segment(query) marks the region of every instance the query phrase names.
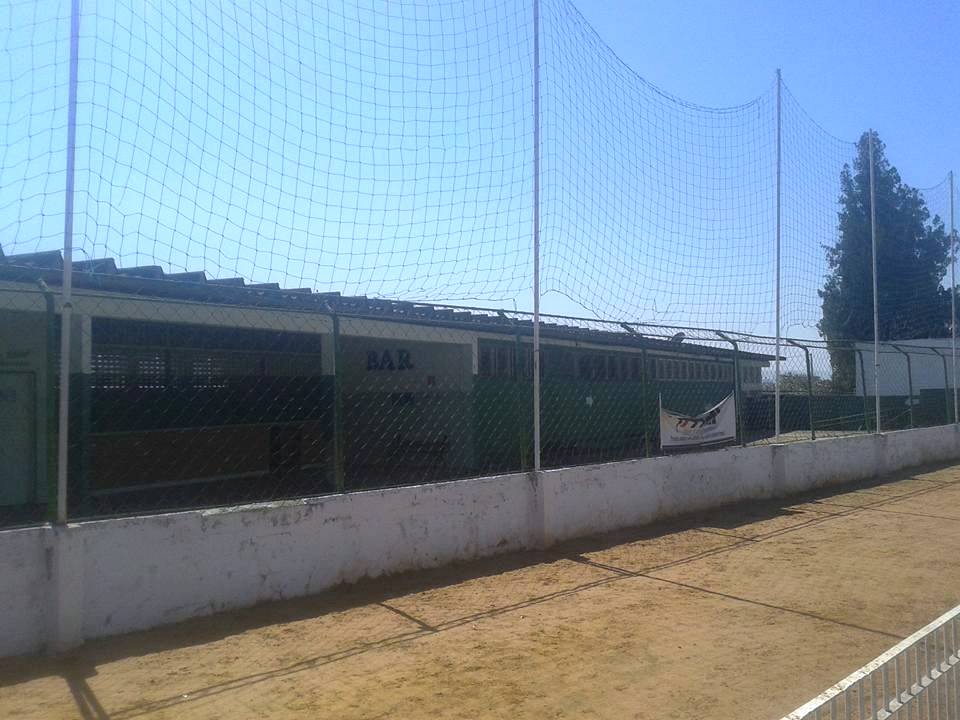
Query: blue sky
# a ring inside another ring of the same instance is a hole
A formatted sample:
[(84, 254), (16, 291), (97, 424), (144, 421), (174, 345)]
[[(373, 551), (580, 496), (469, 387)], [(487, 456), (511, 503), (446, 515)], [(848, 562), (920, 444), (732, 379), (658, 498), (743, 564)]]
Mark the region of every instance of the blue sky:
[[(122, 265), (142, 264), (350, 293), (530, 309), (532, 183), (531, 5), (510, 0), (356, 1), (83, 0), (81, 25), (76, 240), (77, 258), (116, 256)], [(809, 335), (820, 314), (816, 292), (826, 271), (822, 246), (835, 238), (837, 179), (860, 131), (876, 126), (908, 183), (933, 186), (960, 160), (960, 128), (951, 38), (960, 27), (960, 10), (946, 3), (657, 3), (542, 0), (542, 225), (543, 304), (545, 311), (771, 332), (773, 299), (774, 69), (781, 66), (788, 91), (784, 99), (784, 326), (790, 332)], [(7, 0), (0, 38), (0, 233), (6, 253), (56, 248), (61, 243), (68, 2)]]
[[(820, 311), (817, 290), (827, 269), (821, 246), (835, 239), (836, 176), (852, 150), (841, 141), (854, 141), (866, 128), (876, 127), (887, 146), (888, 156), (907, 182), (921, 188), (934, 186), (927, 198), (932, 212), (946, 214), (949, 199), (942, 179), (960, 163), (960, 125), (952, 120), (960, 115), (955, 42), (960, 30), (960, 3), (831, 2), (780, 3), (707, 1), (666, 3), (580, 0), (575, 5), (603, 43), (637, 74), (684, 101), (715, 107), (734, 106), (768, 94), (777, 67), (781, 68), (788, 92), (784, 99), (783, 322), (785, 330), (804, 337), (813, 336)], [(641, 247), (681, 247), (689, 251), (635, 263), (632, 276), (654, 267), (670, 268), (671, 287), (655, 287), (650, 277), (636, 283), (664, 302), (664, 320), (677, 316), (695, 323), (772, 331), (772, 312), (764, 318), (757, 305), (772, 305), (772, 286), (764, 283), (772, 266), (771, 228), (765, 221), (772, 209), (765, 201), (757, 208), (743, 207), (736, 192), (737, 178), (750, 179), (770, 165), (770, 152), (757, 128), (743, 126), (734, 142), (756, 148), (758, 167), (726, 168), (719, 191), (722, 222), (714, 229), (692, 221), (711, 211), (704, 192), (675, 186), (671, 195), (688, 210), (685, 223), (676, 223), (654, 212), (645, 212), (645, 223), (661, 230), (637, 245)], [(722, 309), (682, 307), (690, 286), (706, 286)], [(711, 260), (708, 248), (728, 247), (733, 254), (719, 257), (736, 276), (726, 281), (705, 271)], [(674, 133), (657, 138), (691, 156), (697, 145)], [(667, 246), (667, 232), (679, 229), (687, 244)], [(700, 160), (717, 165), (717, 153), (708, 150)], [(716, 132), (716, 123), (702, 117), (698, 121)], [(680, 174), (667, 169), (660, 177), (673, 179)], [(683, 128), (683, 117), (674, 117), (674, 124)], [(695, 167), (682, 169), (688, 175), (697, 173)], [(739, 234), (738, 244), (728, 239)]]
[(719, 106), (740, 104), (765, 90), (777, 66), (803, 107), (830, 133), (853, 141), (866, 127), (875, 127), (888, 146), (891, 157), (908, 183), (927, 188), (941, 181), (947, 169), (960, 165), (960, 83), (957, 43), (960, 36), (960, 3), (944, 0), (862, 2), (818, 0), (783, 2), (728, 0), (661, 2), (621, 0), (576, 0), (577, 7), (609, 46), (634, 70), (675, 95), (701, 104)]

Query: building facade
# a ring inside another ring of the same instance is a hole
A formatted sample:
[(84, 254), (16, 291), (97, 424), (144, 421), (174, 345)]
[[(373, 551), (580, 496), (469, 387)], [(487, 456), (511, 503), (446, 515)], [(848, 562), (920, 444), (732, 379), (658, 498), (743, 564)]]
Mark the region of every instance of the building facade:
[[(154, 267), (122, 269), (109, 260), (75, 263), (72, 314), (69, 489), (76, 515), (285, 497), (520, 470), (532, 465), (532, 323), (500, 313), (291, 290), (233, 280), (209, 280), (200, 273), (166, 274)], [(643, 337), (632, 332), (542, 324), (542, 454), (545, 466), (645, 456), (657, 451), (657, 402), (680, 412), (699, 412), (721, 400), (736, 389), (744, 396), (761, 392), (760, 376), (771, 357), (689, 342)], [(0, 463), (0, 506), (43, 506), (54, 485), (61, 306), (59, 253), (4, 257), (0, 263)]]

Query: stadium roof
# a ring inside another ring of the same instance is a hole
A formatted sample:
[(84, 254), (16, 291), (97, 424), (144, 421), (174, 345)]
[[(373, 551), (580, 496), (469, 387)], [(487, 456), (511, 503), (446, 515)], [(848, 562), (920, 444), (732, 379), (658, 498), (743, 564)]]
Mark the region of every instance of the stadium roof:
[[(156, 265), (119, 267), (113, 258), (73, 261), (72, 285), (77, 289), (148, 297), (160, 300), (174, 300), (341, 315), (523, 336), (532, 336), (533, 323), (530, 315), (512, 316), (503, 311), (454, 308), (437, 304), (343, 295), (338, 292), (315, 292), (308, 288), (283, 289), (276, 283), (248, 283), (242, 278), (210, 279), (203, 271), (168, 273)], [(543, 338), (642, 348), (694, 355), (731, 356), (731, 349), (648, 336), (624, 325), (617, 330), (586, 327), (583, 320), (562, 324), (541, 320), (540, 332)], [(34, 284), (42, 279), (48, 286), (59, 286), (62, 282), (63, 259), (59, 250), (5, 256), (0, 246), (0, 280)], [(741, 351), (741, 358), (768, 361), (773, 361), (775, 356)]]

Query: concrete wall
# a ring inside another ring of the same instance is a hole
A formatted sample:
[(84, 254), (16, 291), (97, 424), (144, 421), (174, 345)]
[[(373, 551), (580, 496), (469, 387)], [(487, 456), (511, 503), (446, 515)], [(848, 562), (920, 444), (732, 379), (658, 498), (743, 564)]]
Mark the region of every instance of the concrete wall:
[(48, 527), (0, 531), (0, 652), (0, 656), (68, 648), (94, 637), (142, 629), (255, 603), (316, 593), (331, 586), (391, 572), (435, 566), (536, 545), (540, 526), (535, 487), (528, 475), (522, 474), (247, 506), (85, 522), (61, 528)]
[(51, 559), (46, 550), (52, 534), (49, 527), (40, 527), (0, 532), (0, 629), (0, 656), (35, 652), (43, 647), (43, 638), (48, 635), (49, 625), (47, 614), (49, 595), (53, 590)]
[(563, 540), (636, 525), (741, 500), (771, 496), (773, 487), (771, 446), (744, 448), (730, 448), (717, 451), (567, 468), (545, 472), (543, 479), (544, 540), (547, 545)]
[(570, 538), (617, 529), (738, 501), (773, 497), (869, 477), (920, 464), (960, 458), (960, 431), (956, 425), (773, 446), (751, 447), (546, 471), (536, 477), (520, 474), (231, 508), (89, 522), (63, 527), (0, 531), (0, 655), (64, 649), (90, 638), (152, 627), (222, 610), (319, 592), (340, 583), (519, 549), (540, 547)]

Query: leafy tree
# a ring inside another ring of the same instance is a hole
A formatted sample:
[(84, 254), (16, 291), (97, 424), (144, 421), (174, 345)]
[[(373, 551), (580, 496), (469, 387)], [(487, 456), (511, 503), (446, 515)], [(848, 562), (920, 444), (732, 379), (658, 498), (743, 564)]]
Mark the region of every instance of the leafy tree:
[[(898, 172), (886, 158), (884, 144), (873, 132), (876, 200), (879, 333), (881, 341), (950, 336), (950, 292), (941, 286), (950, 261), (950, 239), (940, 218), (931, 216), (919, 191), (903, 183)], [(835, 246), (826, 247), (829, 273), (820, 292), (823, 315), (817, 327), (830, 344), (834, 387), (839, 391), (852, 391), (855, 384), (855, 358), (848, 341), (872, 341), (873, 335), (872, 249), (870, 207), (869, 133), (864, 133), (858, 142), (856, 160), (842, 169), (839, 220), (839, 236)]]

